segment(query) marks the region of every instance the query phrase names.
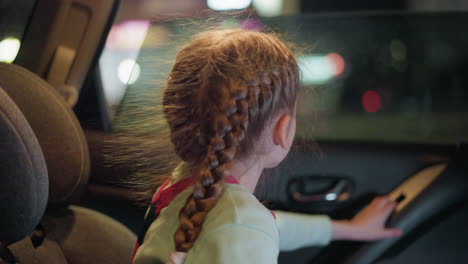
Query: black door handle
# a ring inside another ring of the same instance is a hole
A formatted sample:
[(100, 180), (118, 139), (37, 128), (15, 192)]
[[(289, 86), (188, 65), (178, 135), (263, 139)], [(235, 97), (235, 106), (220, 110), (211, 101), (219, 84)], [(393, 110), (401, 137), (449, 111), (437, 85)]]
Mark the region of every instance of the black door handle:
[(338, 180), (334, 185), (325, 191), (320, 193), (316, 193), (305, 195), (298, 191), (292, 192), (292, 197), (295, 201), (300, 202), (328, 201), (343, 201), (350, 197), (351, 187), (349, 181), (345, 180)]
[[(293, 179), (289, 184), (290, 197), (293, 201), (301, 203), (318, 202), (334, 202), (347, 200), (351, 195), (353, 188), (352, 182), (346, 178), (330, 176), (331, 177), (319, 177), (309, 176), (307, 177), (298, 177)], [(312, 186), (313, 191), (307, 190)], [(321, 186), (325, 187), (320, 188)]]

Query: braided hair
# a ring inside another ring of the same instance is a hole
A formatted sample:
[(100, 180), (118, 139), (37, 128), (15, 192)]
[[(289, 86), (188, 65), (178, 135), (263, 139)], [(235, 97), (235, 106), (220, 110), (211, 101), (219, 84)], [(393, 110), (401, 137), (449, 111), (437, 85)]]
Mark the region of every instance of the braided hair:
[(177, 155), (189, 165), (191, 175), (196, 178), (192, 193), (179, 213), (180, 226), (174, 235), (175, 249), (180, 252), (186, 252), (192, 248), (201, 230), (204, 221), (210, 210), (214, 207), (224, 191), (224, 177), (228, 175), (231, 168), (233, 159), (248, 155), (257, 139), (267, 123), (280, 111), (292, 112), (294, 108), (299, 84), (299, 70), (295, 59), (289, 48), (274, 35), (252, 31), (237, 29), (208, 31), (197, 36), (179, 51), (174, 65), (170, 73), (163, 97), (163, 111), (171, 131), (170, 136)]

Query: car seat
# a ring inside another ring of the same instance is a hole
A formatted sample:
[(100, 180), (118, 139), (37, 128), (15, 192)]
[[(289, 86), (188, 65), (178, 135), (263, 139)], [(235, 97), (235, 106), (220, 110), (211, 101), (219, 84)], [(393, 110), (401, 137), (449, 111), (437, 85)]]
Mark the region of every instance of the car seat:
[[(26, 239), (35, 238), (33, 254), (37, 263), (130, 263), (134, 244), (136, 240), (136, 235), (119, 222), (99, 212), (70, 204), (77, 202), (86, 190), (90, 172), (90, 162), (87, 144), (81, 127), (73, 112), (66, 105), (54, 89), (45, 81), (33, 73), (17, 65), (0, 63), (0, 85), (21, 110), (35, 134), (41, 147), (47, 165), (49, 186), (49, 193), (47, 209), (33, 235)], [(31, 250), (18, 250), (12, 254), (19, 257), (31, 254)], [(31, 212), (23, 211), (24, 215)], [(20, 188), (18, 193), (24, 192)]]
[[(20, 247), (25, 247), (28, 243), (16, 243), (31, 233), (38, 224), (45, 210), (47, 202), (49, 186), (45, 161), (39, 144), (30, 126), (19, 109), (0, 86), (0, 205), (0, 262), (13, 263), (16, 261), (12, 253)], [(11, 245), (11, 250), (7, 247)]]

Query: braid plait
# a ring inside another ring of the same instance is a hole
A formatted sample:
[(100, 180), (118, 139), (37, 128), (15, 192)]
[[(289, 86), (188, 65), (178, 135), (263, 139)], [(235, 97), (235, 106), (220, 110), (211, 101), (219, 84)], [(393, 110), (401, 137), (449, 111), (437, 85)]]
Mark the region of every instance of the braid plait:
[(261, 82), (248, 85), (240, 85), (231, 88), (230, 96), (219, 105), (216, 112), (211, 114), (212, 118), (206, 124), (206, 130), (209, 136), (207, 150), (203, 160), (198, 168), (196, 173), (197, 177), (192, 194), (188, 198), (185, 205), (181, 210), (179, 214), (180, 227), (175, 233), (174, 238), (176, 250), (182, 252), (186, 252), (191, 249), (201, 231), (202, 225), (209, 211), (214, 207), (224, 191), (224, 178), (227, 176), (232, 165), (232, 161), (238, 150), (240, 144), (245, 137), (249, 125), (249, 121), (259, 110), (260, 106), (268, 104), (271, 100), (271, 93), (268, 83)]
[(201, 34), (179, 52), (169, 77), (163, 99), (163, 110), (171, 132), (171, 139), (176, 153), (188, 166), (184, 176), (195, 178), (192, 192), (179, 212), (178, 218), (180, 225), (174, 235), (176, 253), (182, 253), (190, 250), (200, 234), (204, 222), (209, 212), (216, 204), (225, 190), (225, 177), (229, 174), (234, 162), (249, 158), (265, 128), (280, 113), (294, 114), (299, 82), (299, 75), (297, 63), (291, 51), (274, 35), (238, 29), (233, 30), (215, 30)]

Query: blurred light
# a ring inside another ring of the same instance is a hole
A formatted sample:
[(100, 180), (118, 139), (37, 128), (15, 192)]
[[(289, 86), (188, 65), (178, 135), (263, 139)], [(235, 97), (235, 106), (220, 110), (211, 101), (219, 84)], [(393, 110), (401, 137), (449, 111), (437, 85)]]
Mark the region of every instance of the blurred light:
[(282, 14), (283, 4), (283, 0), (253, 0), (253, 5), (256, 11), (260, 16), (264, 16), (269, 17), (278, 16)]
[(326, 56), (320, 55), (309, 55), (298, 59), (298, 61), (301, 71), (302, 83), (305, 85), (317, 84), (321, 84), (326, 82), (333, 77), (333, 70)]
[(389, 49), (390, 49), (390, 53), (393, 59), (397, 61), (401, 61), (406, 60), (406, 56), (407, 52), (406, 50), (406, 46), (401, 40), (395, 39), (391, 41)]
[(345, 62), (341, 55), (335, 53), (331, 53), (326, 55), (309, 55), (302, 57), (298, 58), (298, 60), (302, 75), (301, 74), (302, 79), (301, 80), (304, 85), (323, 84), (329, 81), (335, 76), (337, 76), (343, 73), (345, 68)]
[(382, 99), (381, 95), (377, 92), (372, 90), (366, 90), (362, 96), (362, 105), (365, 111), (369, 112), (370, 113), (374, 113), (380, 110), (382, 106)]
[(121, 61), (118, 67), (118, 76), (120, 81), (125, 84), (131, 84), (135, 83), (138, 79), (140, 75), (141, 71), (141, 68), (138, 63), (134, 62), (136, 61), (131, 59), (128, 59)]
[(336, 200), (337, 196), (335, 193), (329, 193), (325, 195), (325, 199), (328, 201), (332, 201)]
[(327, 55), (327, 57), (331, 62), (334, 68), (334, 75), (336, 76), (340, 75), (344, 72), (345, 66), (345, 62), (342, 56), (336, 53), (331, 53)]
[(246, 8), (251, 4), (252, 0), (207, 0), (207, 3), (208, 7), (214, 10), (220, 10), (218, 11), (225, 10), (242, 9)]
[(106, 48), (119, 49), (140, 49), (141, 46), (146, 37), (150, 22), (146, 20), (129, 20), (112, 26), (111, 30), (106, 41)]
[(1, 62), (12, 63), (15, 59), (18, 53), (21, 44), (19, 40), (15, 38), (4, 38), (0, 43), (0, 60)]

